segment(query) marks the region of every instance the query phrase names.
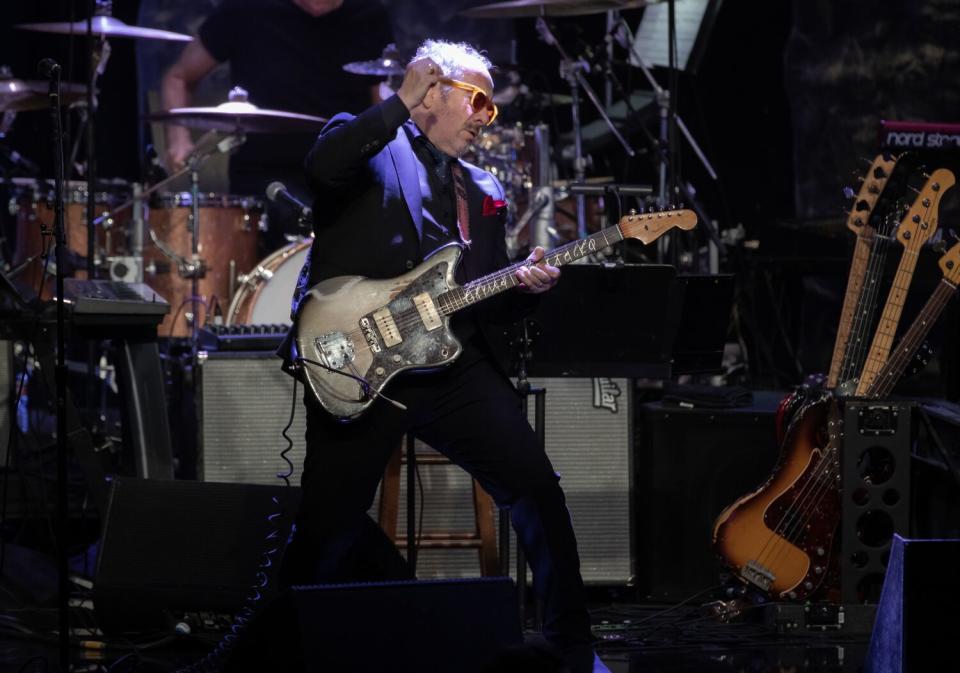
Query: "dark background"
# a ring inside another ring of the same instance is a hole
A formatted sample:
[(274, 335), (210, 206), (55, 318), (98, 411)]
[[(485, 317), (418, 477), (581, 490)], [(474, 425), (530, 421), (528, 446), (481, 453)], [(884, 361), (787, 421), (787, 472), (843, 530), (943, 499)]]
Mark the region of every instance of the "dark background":
[[(732, 232), (742, 225), (748, 246), (733, 245), (721, 268), (737, 274), (737, 294), (728, 340), (739, 345), (747, 383), (778, 388), (799, 383), (806, 374), (827, 369), (853, 241), (842, 223), (849, 204), (842, 196), (844, 186), (857, 187), (856, 179), (877, 152), (878, 123), (881, 118), (951, 122), (960, 106), (959, 59), (955, 36), (960, 25), (960, 8), (947, 0), (877, 3), (856, 0), (760, 3), (723, 0), (697, 73), (681, 73), (677, 97), (680, 113), (721, 177), (712, 182), (684, 142), (679, 167), (721, 230)], [(537, 89), (566, 93), (554, 50), (539, 41), (530, 19), (487, 21), (462, 19), (455, 9), (480, 2), (387, 1), (400, 48), (407, 51), (425, 36), (469, 39), (486, 48), (497, 65), (508, 65), (513, 55), (525, 80)], [(102, 176), (141, 180), (148, 129), (137, 120), (150, 84), (144, 80), (158, 75), (179, 47), (115, 39), (109, 64), (100, 82), (101, 102), (96, 124), (98, 173)], [(16, 77), (35, 79), (36, 62), (48, 55), (65, 64), (64, 80), (81, 81), (87, 66), (79, 35), (71, 48), (68, 37), (12, 30), (17, 22), (66, 20), (86, 16), (86, 1), (5, 2), (0, 35), (0, 63), (10, 65)], [(214, 0), (117, 0), (113, 14), (127, 23), (194, 30)], [(932, 336), (939, 356), (908, 391), (956, 399), (959, 387), (954, 352), (960, 327), (953, 301)], [(612, 174), (621, 181), (644, 182), (655, 179), (651, 148), (640, 133), (630, 136), (642, 155), (630, 161), (615, 144), (595, 153), (593, 174)], [(50, 174), (49, 116), (37, 112), (20, 114), (6, 142)], [(576, 53), (599, 43), (604, 31), (603, 15), (555, 20), (564, 46)], [(935, 253), (924, 254), (902, 323), (907, 324), (939, 278)], [(546, 109), (541, 118), (560, 134), (569, 128), (569, 108)], [(953, 224), (956, 198), (948, 193), (941, 215), (942, 228)], [(954, 163), (957, 157), (944, 155), (917, 166), (917, 171)], [(640, 86), (643, 77), (636, 71), (620, 73), (626, 82)], [(635, 27), (644, 10), (624, 12), (624, 17)], [(597, 117), (586, 102), (582, 107), (585, 123)], [(370, 58), (377, 56), (383, 45), (370, 45)], [(560, 173), (570, 175), (571, 167), (560, 162)], [(656, 70), (660, 83), (667, 84), (665, 71)]]

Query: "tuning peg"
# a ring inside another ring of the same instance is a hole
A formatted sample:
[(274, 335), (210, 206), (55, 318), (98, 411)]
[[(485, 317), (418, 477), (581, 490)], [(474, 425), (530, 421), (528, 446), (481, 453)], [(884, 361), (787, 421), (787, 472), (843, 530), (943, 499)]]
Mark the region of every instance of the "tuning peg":
[(873, 174), (876, 179), (882, 179), (887, 177), (885, 170), (879, 166), (874, 170)]
[(628, 216), (633, 217), (634, 217), (638, 214), (636, 209), (632, 208), (628, 211)]
[(869, 203), (865, 200), (860, 200), (855, 204), (855, 209), (860, 212), (871, 209)]
[(849, 187), (844, 187), (843, 192), (844, 198), (851, 199), (855, 198), (856, 194), (853, 189)]

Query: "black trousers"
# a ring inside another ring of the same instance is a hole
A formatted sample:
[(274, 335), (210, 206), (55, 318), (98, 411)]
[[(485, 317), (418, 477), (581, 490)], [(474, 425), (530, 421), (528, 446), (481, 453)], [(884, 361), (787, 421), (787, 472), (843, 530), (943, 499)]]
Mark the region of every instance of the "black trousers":
[(559, 479), (522, 411), (520, 397), (509, 381), (482, 355), (462, 358), (443, 371), (399, 378), (384, 391), (407, 406), (406, 412), (379, 400), (354, 422), (343, 424), (328, 416), (307, 391), (307, 451), (302, 478), (303, 495), (295, 531), (281, 567), (280, 582), (286, 586), (309, 583), (409, 579), (410, 573), (397, 549), (367, 515), (388, 460), (408, 430), (470, 473), (501, 507), (510, 507), (511, 520), (533, 570), (534, 589), (544, 602), (544, 635), (563, 649), (592, 641), (575, 538)]

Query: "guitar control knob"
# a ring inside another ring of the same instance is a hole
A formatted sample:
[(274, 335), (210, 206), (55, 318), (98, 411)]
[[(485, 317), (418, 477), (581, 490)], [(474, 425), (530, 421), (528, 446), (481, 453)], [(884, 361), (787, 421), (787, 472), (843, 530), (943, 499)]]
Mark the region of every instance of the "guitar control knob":
[(817, 555), (821, 557), (825, 555), (825, 549), (822, 547), (817, 547), (816, 551)]
[(379, 377), (383, 377), (385, 374), (385, 369), (382, 367), (376, 367), (375, 370), (375, 374)]
[(819, 566), (815, 566), (814, 569), (814, 574), (820, 576), (823, 572), (823, 568)]
[(804, 588), (809, 591), (813, 589), (814, 586), (812, 582), (808, 581), (804, 583)]
[(402, 356), (398, 354), (394, 354), (392, 357), (393, 362), (398, 363), (402, 362)]

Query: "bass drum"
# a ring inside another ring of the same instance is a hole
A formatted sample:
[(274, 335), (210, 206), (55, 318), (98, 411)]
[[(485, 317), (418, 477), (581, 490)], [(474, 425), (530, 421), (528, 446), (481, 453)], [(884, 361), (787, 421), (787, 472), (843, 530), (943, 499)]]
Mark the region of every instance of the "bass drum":
[(226, 324), (292, 325), (290, 315), (291, 301), (302, 266), (305, 262), (312, 243), (312, 238), (292, 243), (276, 251), (266, 258), (251, 272), (240, 278), (240, 285), (231, 302), (226, 320)]

